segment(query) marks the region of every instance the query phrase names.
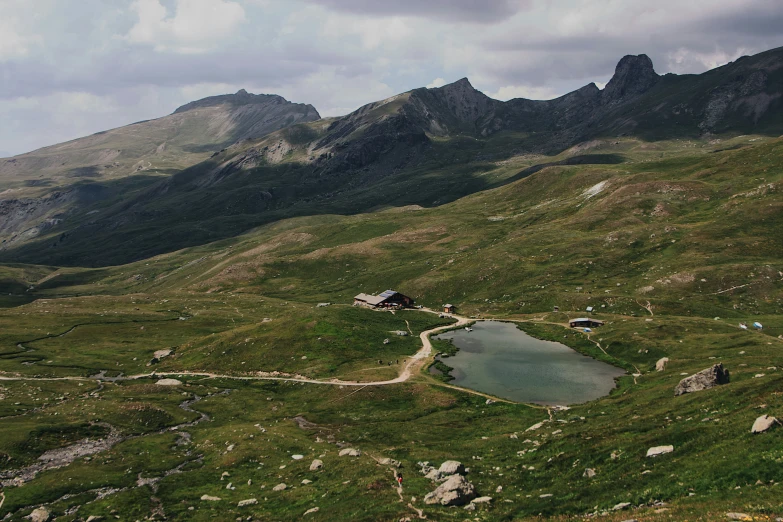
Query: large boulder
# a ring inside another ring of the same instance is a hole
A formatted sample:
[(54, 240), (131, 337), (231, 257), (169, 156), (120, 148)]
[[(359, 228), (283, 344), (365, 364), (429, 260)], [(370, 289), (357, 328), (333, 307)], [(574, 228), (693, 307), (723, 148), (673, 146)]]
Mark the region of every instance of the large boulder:
[(46, 522), (50, 519), (51, 515), (49, 510), (45, 507), (39, 507), (32, 511), (32, 513), (27, 517), (33, 522)]
[(345, 448), (340, 451), (338, 455), (341, 457), (346, 456), (357, 457), (361, 455), (361, 451), (353, 448)]
[(654, 457), (665, 454), (670, 453), (674, 451), (674, 448), (671, 444), (666, 446), (660, 446), (649, 448), (646, 455), (648, 457)]
[(465, 468), (463, 464), (457, 461), (450, 460), (442, 463), (438, 470), (441, 474), (446, 475), (452, 475), (456, 474), (463, 475), (465, 474)]
[(427, 494), (424, 499), (426, 504), (438, 504), (446, 506), (457, 506), (467, 504), (476, 497), (476, 492), (474, 486), (461, 475), (456, 474), (451, 476), (442, 484), (433, 491)]
[(700, 391), (711, 388), (718, 385), (726, 384), (730, 381), (729, 371), (725, 369), (720, 363), (713, 366), (681, 380), (675, 389), (675, 396), (679, 396), (688, 393)]
[(309, 468), (310, 471), (315, 471), (322, 468), (323, 466), (323, 461), (319, 459), (314, 459)]
[(766, 431), (772, 428), (776, 424), (780, 424), (777, 418), (766, 415), (762, 416), (757, 418), (754, 423), (751, 430), (752, 433), (761, 433)]

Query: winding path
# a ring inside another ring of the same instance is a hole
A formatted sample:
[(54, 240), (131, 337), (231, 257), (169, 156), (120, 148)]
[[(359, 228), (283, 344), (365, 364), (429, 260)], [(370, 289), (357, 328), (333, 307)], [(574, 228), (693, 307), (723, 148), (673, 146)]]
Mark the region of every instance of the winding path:
[[(432, 355), (432, 345), (429, 337), (434, 333), (466, 325), (472, 321), (464, 317), (453, 314), (448, 316), (457, 319), (456, 323), (423, 331), (420, 335), (422, 346), (415, 354), (408, 359), (397, 377), (389, 380), (364, 382), (360, 381), (348, 381), (335, 378), (327, 380), (310, 379), (302, 377), (281, 377), (264, 375), (246, 376), (227, 375), (209, 372), (174, 371), (166, 372), (155, 372), (119, 377), (108, 378), (101, 375), (100, 379), (113, 382), (137, 380), (146, 378), (188, 376), (201, 377), (217, 379), (244, 380), (266, 380), (331, 385), (364, 387), (369, 386), (382, 386), (402, 383), (410, 379), (426, 362)], [(78, 377), (74, 376), (58, 377), (28, 377), (0, 375), (0, 381), (84, 381), (95, 380), (97, 377)], [(428, 313), (439, 313), (426, 308), (421, 310)]]

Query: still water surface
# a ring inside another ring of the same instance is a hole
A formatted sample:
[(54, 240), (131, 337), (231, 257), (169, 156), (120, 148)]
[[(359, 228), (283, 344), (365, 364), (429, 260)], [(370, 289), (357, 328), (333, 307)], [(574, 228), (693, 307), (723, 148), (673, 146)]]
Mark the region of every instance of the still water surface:
[(441, 334), (435, 339), (450, 339), (459, 349), (456, 356), (444, 358), (443, 362), (454, 369), (450, 374), (456, 378), (450, 383), (519, 402), (563, 405), (581, 403), (607, 395), (615, 387), (615, 378), (625, 374), (623, 370), (583, 355), (560, 343), (535, 339), (517, 328), (515, 324), (492, 321), (481, 321), (472, 326), (472, 333), (462, 329)]

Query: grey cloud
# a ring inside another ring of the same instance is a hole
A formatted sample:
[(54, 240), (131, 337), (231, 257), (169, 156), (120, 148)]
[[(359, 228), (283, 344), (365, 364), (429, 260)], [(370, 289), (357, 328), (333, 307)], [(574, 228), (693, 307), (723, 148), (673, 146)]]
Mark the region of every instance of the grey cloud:
[[(182, 90), (200, 84), (222, 84), (274, 93), (315, 105), (320, 110), (336, 107), (354, 108), (363, 103), (430, 83), (435, 77), (454, 79), (466, 76), (485, 92), (496, 92), (501, 88), (530, 87), (560, 95), (594, 81), (607, 81), (622, 55), (645, 53), (652, 58), (657, 72), (697, 73), (708, 69), (708, 63), (721, 63), (742, 53), (751, 54), (783, 45), (783, 4), (778, 0), (694, 0), (695, 5), (641, 31), (644, 17), (629, 7), (598, 3), (588, 11), (578, 11), (576, 3), (523, 0), (282, 0), (245, 4), (248, 22), (218, 45), (216, 50), (203, 54), (180, 54), (156, 51), (154, 46), (134, 45), (122, 37), (136, 21), (129, 0), (86, 0), (66, 6), (55, 0), (41, 0), (51, 7), (29, 15), (24, 26), (39, 40), (26, 57), (0, 62), (0, 149), (14, 152), (143, 118), (159, 116), (189, 101), (182, 92), (205, 92), (200, 87)], [(365, 46), (358, 32), (332, 24), (358, 24), (394, 16), (417, 17), (404, 23), (410, 34), (391, 45)], [(104, 97), (115, 110), (87, 112), (79, 123), (54, 115), (59, 94), (82, 92)], [(556, 25), (576, 12), (594, 18), (595, 24), (578, 19), (572, 24)], [(345, 16), (331, 18), (328, 26), (321, 10), (302, 9), (314, 5)], [(649, 9), (658, 17), (675, 1), (663, 0), (663, 7)], [(35, 107), (36, 99), (48, 97), (49, 106)], [(19, 103), (13, 101), (19, 97), (35, 98)], [(175, 0), (164, 1), (171, 11)], [(598, 30), (601, 22), (612, 30)], [(483, 24), (466, 28), (465, 23)]]
[[(573, 89), (592, 81), (604, 80), (611, 76), (618, 61), (623, 55), (644, 53), (650, 56), (658, 73), (700, 73), (711, 67), (704, 61), (711, 56), (732, 58), (741, 54), (752, 54), (783, 45), (783, 5), (777, 0), (750, 0), (739, 6), (717, 2), (714, 9), (705, 10), (705, 15), (696, 19), (678, 19), (674, 16), (670, 24), (662, 24), (653, 31), (615, 31), (608, 35), (600, 32), (563, 37), (559, 34), (521, 31), (516, 28), (505, 29), (482, 38), (476, 43), (490, 58), (474, 66), (476, 71), (500, 85), (556, 86), (563, 95), (562, 87)], [(503, 56), (503, 60), (491, 59), (497, 55)]]
[(744, 35), (756, 38), (763, 37), (780, 37), (783, 32), (783, 4), (778, 0), (756, 0), (750, 5), (740, 5), (729, 11), (717, 14), (707, 13), (704, 19), (693, 25), (700, 31), (715, 33), (720, 32), (724, 34)]
[(405, 16), (431, 18), (436, 18), (440, 21), (479, 23), (485, 24), (499, 22), (527, 8), (532, 4), (529, 0), (398, 0), (394, 1), (384, 0), (301, 0), (307, 3), (319, 5), (335, 11), (362, 15), (385, 16)]
[(60, 91), (85, 91), (100, 95), (109, 94), (118, 89), (147, 85), (162, 87), (179, 87), (201, 83), (251, 83), (268, 85), (272, 87), (285, 85), (317, 70), (322, 63), (279, 56), (268, 57), (246, 52), (242, 53), (221, 53), (209, 55), (194, 55), (174, 56), (146, 53), (141, 56), (123, 53), (115, 53), (101, 57), (82, 67), (63, 69), (53, 64), (41, 61), (0, 63), (0, 77), (2, 81), (2, 98), (14, 98), (22, 96), (41, 96)]

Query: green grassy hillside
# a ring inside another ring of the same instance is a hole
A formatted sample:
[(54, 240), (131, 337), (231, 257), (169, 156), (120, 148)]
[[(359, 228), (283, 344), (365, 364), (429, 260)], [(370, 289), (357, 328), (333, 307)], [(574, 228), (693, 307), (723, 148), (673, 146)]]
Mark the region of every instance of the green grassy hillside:
[[(243, 235), (118, 266), (95, 269), (15, 265), (2, 268), (0, 280), (10, 300), (0, 314), (0, 376), (34, 380), (0, 380), (0, 478), (34, 464), (44, 451), (66, 447), (87, 437), (114, 441), (112, 447), (77, 459), (65, 467), (41, 471), (22, 486), (4, 482), (1, 515), (17, 521), (43, 503), (62, 520), (86, 520), (89, 515), (135, 519), (222, 520), (397, 520), (425, 515), (429, 520), (571, 520), (598, 513), (602, 520), (724, 520), (726, 512), (743, 512), (760, 521), (783, 516), (780, 494), (783, 427), (755, 436), (749, 432), (755, 418), (764, 414), (783, 417), (783, 246), (781, 242), (783, 139), (744, 135), (729, 140), (648, 142), (627, 139), (601, 140), (551, 159), (516, 156), (493, 165), (506, 184), (432, 208), (401, 206), (363, 214), (298, 217), (263, 226)], [(437, 316), (418, 311), (383, 313), (350, 307), (353, 294), (395, 288), (432, 307), (451, 301), (462, 315), (519, 321), (520, 328), (630, 370), (610, 396), (562, 411), (496, 401), (446, 386), (423, 371), (402, 385), (348, 387), (253, 379), (274, 372), (311, 378), (368, 381), (392, 378), (419, 345), (417, 336), (396, 337), (397, 329), (417, 333), (443, 323)], [(456, 458), (471, 469), (466, 478), (493, 501), (473, 512), (424, 504), (422, 498), (437, 486), (417, 472), (417, 461), (437, 463)], [(731, 383), (677, 398), (673, 389), (680, 379), (719, 362), (731, 371)], [(213, 372), (230, 378), (179, 375), (181, 386), (158, 386), (154, 377), (112, 382), (112, 378), (153, 372)], [(607, 324), (588, 336), (563, 325), (589, 305)], [(575, 164), (567, 158), (585, 154), (622, 156), (623, 163)], [(397, 459), (405, 478), (402, 498), (394, 487), (392, 470), (381, 458)], [(672, 454), (647, 459), (649, 447), (673, 444)], [(513, 175), (533, 165), (558, 162), (515, 179)], [(763, 331), (743, 331), (739, 322), (763, 322)], [(360, 457), (337, 456), (346, 446), (361, 449)], [(666, 371), (654, 371), (660, 357), (670, 358)], [(321, 470), (309, 471), (313, 458), (324, 461)], [(238, 508), (239, 501), (256, 498), (256, 504)], [(159, 349), (172, 352), (153, 362)]]

